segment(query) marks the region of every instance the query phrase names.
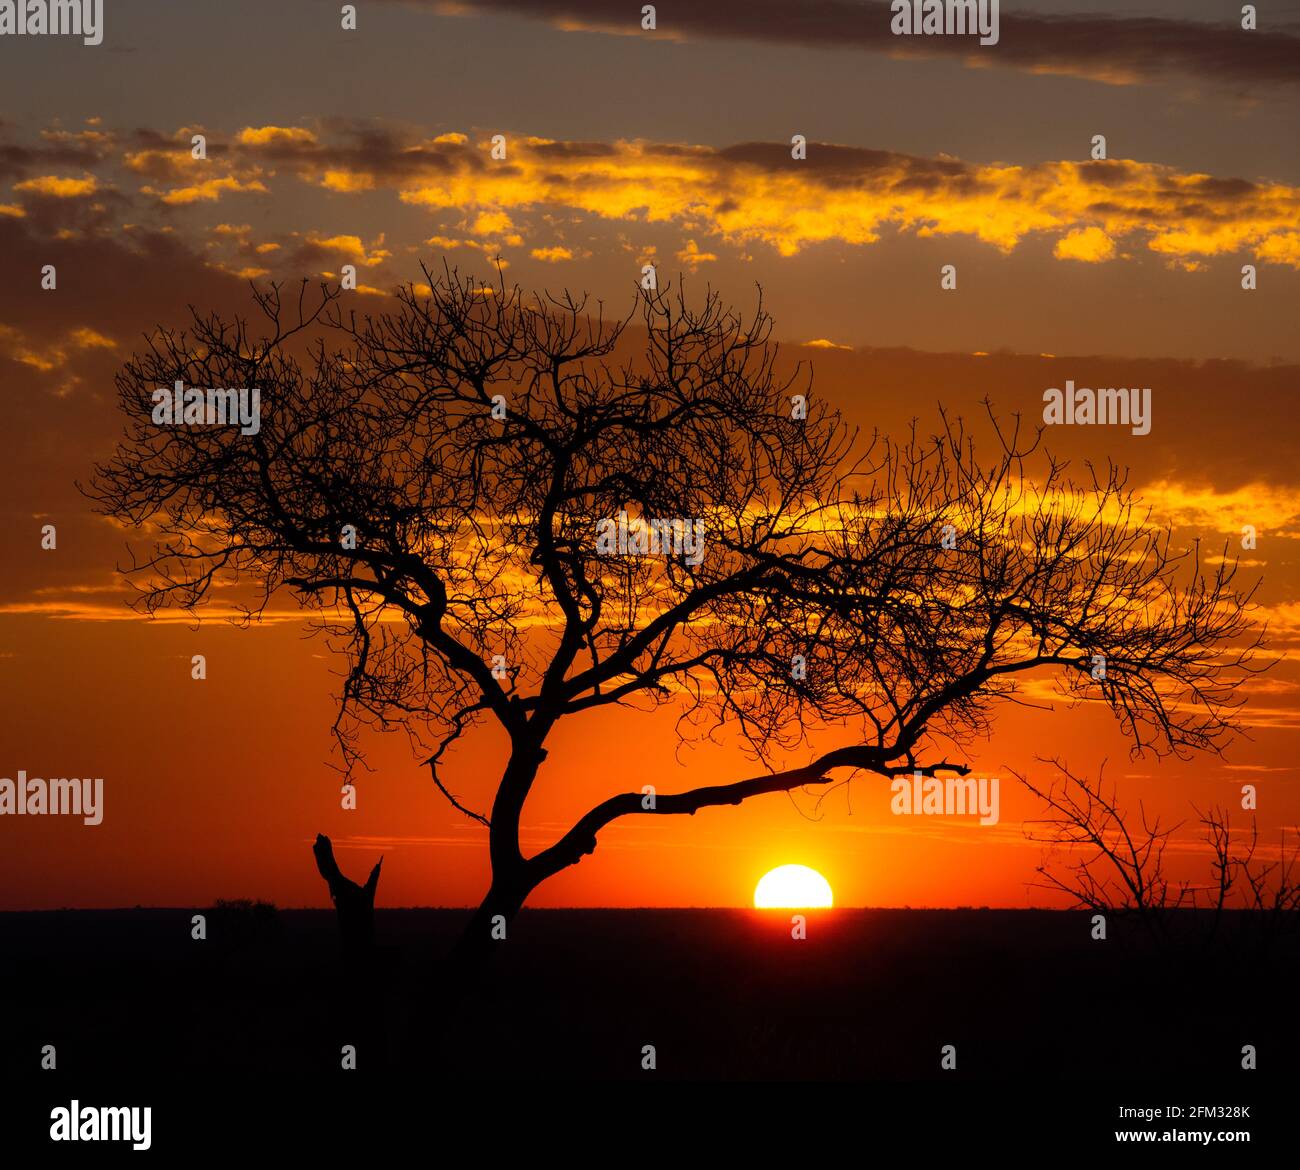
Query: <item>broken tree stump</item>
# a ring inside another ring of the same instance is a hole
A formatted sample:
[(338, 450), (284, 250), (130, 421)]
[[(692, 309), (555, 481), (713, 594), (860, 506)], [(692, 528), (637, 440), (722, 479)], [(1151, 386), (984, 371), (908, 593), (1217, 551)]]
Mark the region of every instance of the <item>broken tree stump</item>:
[(346, 961), (370, 960), (374, 949), (374, 901), (383, 858), (375, 864), (364, 886), (359, 885), (341, 873), (334, 856), (332, 843), (326, 835), (318, 834), (313, 849), (318, 870), (326, 882), (337, 912), (342, 954)]

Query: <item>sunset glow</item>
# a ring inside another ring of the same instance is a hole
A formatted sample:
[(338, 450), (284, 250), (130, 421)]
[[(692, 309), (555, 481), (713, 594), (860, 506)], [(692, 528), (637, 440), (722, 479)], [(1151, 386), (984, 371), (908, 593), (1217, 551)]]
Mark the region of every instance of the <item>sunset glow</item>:
[[(80, 491), (124, 431), (115, 380), (153, 331), (190, 328), (191, 312), (249, 318), (251, 290), (340, 288), (346, 314), (391, 314), (407, 282), (423, 297), (448, 264), (497, 298), (514, 283), (545, 306), (569, 292), (607, 322), (628, 315), (647, 272), (697, 306), (711, 288), (744, 320), (770, 310), (776, 377), (816, 375), (783, 442), (735, 449), (779, 453), (830, 408), (851, 432), (903, 442), (959, 417), (983, 455), (998, 449), (985, 404), (1086, 481), (1089, 467), (1122, 466), (1146, 528), (1238, 568), (1274, 667), (1238, 681), (1243, 731), (1220, 759), (1142, 756), (1114, 775), (1164, 825), (1185, 824), (1167, 859), (1178, 884), (1204, 882), (1191, 807), (1240, 806), (1243, 784), (1258, 786), (1259, 845), (1276, 851), (1300, 815), (1293, 749), (1300, 716), (1300, 470), (1291, 418), (1300, 368), (1300, 166), (1294, 153), (1295, 39), (1280, 26), (1247, 32), (1219, 6), (1159, 0), (1165, 24), (1133, 26), (1119, 6), (1020, 4), (997, 45), (893, 34), (888, 3), (831, 2), (816, 21), (772, 1), (660, 12), (660, 29), (641, 28), (641, 5), (379, 4), (358, 32), (301, 0), (271, 6), (232, 1), (228, 20), (178, 14), (162, 40), (148, 3), (106, 17), (100, 49), (63, 36), (1, 37), (0, 216), (0, 381), (16, 414), (2, 479), (8, 504), (0, 688), (8, 713), (1, 778), (102, 778), (103, 821), (0, 817), (0, 908), (187, 906), (240, 897), (329, 908), (310, 850), (318, 832), (332, 838), (344, 873), (364, 875), (384, 855), (382, 905), (476, 907), (492, 884), (487, 824), (511, 744), (491, 711), (477, 710), (439, 762), (439, 789), (426, 766), (446, 727), (436, 719), (423, 746), (373, 726), (361, 738), (354, 800), (342, 803), (334, 727), (345, 665), (309, 628), (352, 617), (344, 600), (284, 587), (246, 624), (260, 584), (221, 581), (201, 609), (131, 610), (135, 587), (115, 570), (152, 554), (155, 531), (123, 529)], [(836, 907), (1068, 907), (1068, 896), (1035, 880), (1041, 801), (1013, 777), (1048, 783), (1047, 753), (1092, 776), (1133, 747), (1107, 703), (1090, 667), (1016, 672), (979, 733), (941, 756), (999, 784), (997, 819), (899, 812), (885, 776), (839, 770), (833, 788), (765, 794), (696, 816), (636, 815), (601, 832), (599, 847), (531, 892), (528, 907), (750, 906), (760, 875), (802, 857), (833, 876)], [(717, 689), (708, 658), (690, 687), (667, 684), (638, 706), (618, 678), (557, 726), (523, 808), (518, 851), (528, 859), (552, 847), (589, 811), (622, 794), (675, 794), (798, 767), (862, 736), (840, 718), (791, 722), (756, 763), (735, 719), (711, 736), (678, 720)], [(459, 522), (450, 615), (494, 614), (469, 701), (502, 670), (521, 700), (538, 692), (569, 619), (539, 576), (534, 547), (504, 547), (485, 518), (501, 494), (487, 491), (469, 515), (450, 504), (465, 479), (390, 500), (440, 534)], [(596, 526), (572, 522), (611, 571), (661, 569), (639, 596), (648, 622), (684, 569), (717, 575), (768, 503), (714, 492), (700, 467), (653, 484), (687, 492), (702, 564), (625, 553), (649, 515), (642, 500), (610, 501), (613, 543), (596, 550)], [(811, 534), (852, 515), (802, 487), (788, 499)], [(1071, 490), (1043, 494), (1040, 460), (1015, 499), (1014, 524), (1045, 501), (1065, 515)], [(375, 633), (414, 653), (410, 613), (391, 605), (374, 613)], [(643, 374), (647, 340), (638, 317), (609, 361)], [(464, 61), (491, 61), (502, 91), (490, 101), (458, 74)], [(701, 614), (688, 641), (753, 617), (748, 604)], [(269, 436), (276, 404), (304, 400), (293, 380), (260, 386)], [(504, 439), (528, 412), (521, 385), (502, 383)], [(814, 689), (826, 685), (825, 657), (782, 644)], [(1106, 387), (1139, 420), (1099, 423), (1097, 395)], [(374, 513), (374, 468), (354, 478), (362, 520)], [(538, 99), (537, 62), (576, 87)], [(276, 84), (230, 88), (227, 62)], [(345, 67), (367, 113), (340, 97), (334, 73)], [(946, 523), (967, 534), (983, 508), (959, 515), (949, 500)], [(205, 53), (186, 58), (169, 38), (202, 35)], [(1013, 134), (991, 112), (1035, 111)], [(390, 452), (419, 450), (420, 435), (392, 437)], [(591, 669), (586, 641), (566, 677)], [(647, 104), (640, 87), (679, 77)], [(1149, 102), (1168, 118), (1128, 118)]]
[(788, 864), (777, 867), (765, 874), (756, 885), (754, 896), (754, 907), (761, 909), (784, 908), (830, 908), (833, 904), (833, 895), (830, 885), (822, 875), (807, 866), (796, 864)]

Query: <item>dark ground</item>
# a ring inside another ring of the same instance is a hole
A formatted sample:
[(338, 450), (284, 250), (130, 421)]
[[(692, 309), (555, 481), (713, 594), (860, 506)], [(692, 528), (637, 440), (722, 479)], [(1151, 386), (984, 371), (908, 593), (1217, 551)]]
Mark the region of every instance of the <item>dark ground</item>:
[[(659, 1078), (912, 1080), (922, 1078), (1143, 1081), (1240, 1076), (1241, 1046), (1258, 1046), (1261, 1082), (1279, 1077), (1299, 1044), (1296, 936), (1261, 947), (1256, 923), (1233, 915), (1221, 926), (1227, 942), (1214, 949), (1188, 943), (1154, 951), (1135, 926), (1111, 921), (1111, 939), (1093, 942), (1086, 914), (1021, 911), (811, 911), (806, 942), (791, 940), (788, 912), (735, 910), (523, 911), (487, 975), (456, 995), (438, 989), (438, 962), (469, 917), (466, 911), (379, 910), (379, 968), (370, 980), (347, 980), (340, 967), (333, 911), (207, 912), (208, 941), (190, 939), (192, 909), (0, 913), (0, 996), (5, 1007), (0, 1072), (17, 1078), (39, 1068), (41, 1045), (56, 1044), (59, 1072), (122, 1076), (165, 1069), (174, 1077), (294, 1076), (338, 1069), (342, 1044), (356, 1044), (358, 1069), (417, 1072), (432, 1078), (642, 1078), (642, 1047), (655, 1046)], [(1209, 923), (1185, 914), (1173, 923), (1175, 934), (1195, 934)], [(957, 1072), (940, 1072), (940, 1047), (957, 1047)]]

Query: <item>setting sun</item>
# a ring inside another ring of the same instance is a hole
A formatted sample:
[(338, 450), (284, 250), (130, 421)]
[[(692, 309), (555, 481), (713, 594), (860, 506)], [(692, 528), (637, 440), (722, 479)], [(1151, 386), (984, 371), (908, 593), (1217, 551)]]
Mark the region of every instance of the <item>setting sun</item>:
[(771, 870), (759, 880), (754, 893), (754, 907), (759, 908), (809, 908), (830, 907), (834, 904), (831, 887), (824, 877), (816, 871), (806, 866), (795, 864), (786, 864)]

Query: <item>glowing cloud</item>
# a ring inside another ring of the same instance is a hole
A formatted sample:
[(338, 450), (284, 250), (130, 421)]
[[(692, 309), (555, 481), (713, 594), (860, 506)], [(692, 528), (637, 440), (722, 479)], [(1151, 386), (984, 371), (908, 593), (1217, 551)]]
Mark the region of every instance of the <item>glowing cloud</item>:
[(77, 179), (52, 176), (42, 176), (16, 183), (13, 189), (20, 192), (31, 193), (54, 198), (79, 198), (94, 194), (99, 188), (97, 179), (92, 176)]

